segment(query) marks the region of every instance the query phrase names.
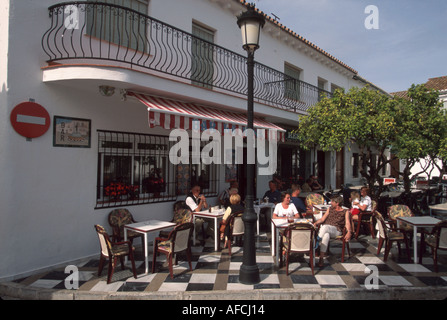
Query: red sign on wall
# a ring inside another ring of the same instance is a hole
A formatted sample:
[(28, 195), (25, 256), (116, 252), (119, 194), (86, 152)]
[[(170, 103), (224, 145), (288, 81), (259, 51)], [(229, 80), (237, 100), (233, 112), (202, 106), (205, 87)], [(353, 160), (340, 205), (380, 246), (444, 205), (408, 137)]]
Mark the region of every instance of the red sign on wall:
[(50, 125), (50, 118), (49, 114), (45, 108), (38, 104), (34, 102), (24, 102), (17, 105), (12, 111), (10, 117), (11, 123), (16, 132), (23, 136), (27, 138), (34, 138), (39, 137), (45, 133), (49, 129)]

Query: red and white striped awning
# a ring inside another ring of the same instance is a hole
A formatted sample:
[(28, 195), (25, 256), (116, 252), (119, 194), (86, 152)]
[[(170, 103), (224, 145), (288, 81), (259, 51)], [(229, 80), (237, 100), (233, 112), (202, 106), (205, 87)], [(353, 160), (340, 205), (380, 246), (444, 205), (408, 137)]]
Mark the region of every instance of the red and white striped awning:
[[(127, 96), (133, 96), (148, 107), (149, 126), (152, 128), (158, 126), (168, 129), (182, 129), (189, 130), (193, 128), (193, 121), (200, 121), (200, 127), (201, 131), (208, 129), (215, 129), (224, 134), (226, 129), (234, 130), (239, 128), (243, 132), (247, 124), (247, 118), (244, 114), (232, 112), (201, 106), (191, 103), (187, 103), (128, 91)], [(284, 142), (286, 130), (272, 123), (255, 117), (253, 122), (255, 129), (265, 129), (266, 139), (276, 139)]]

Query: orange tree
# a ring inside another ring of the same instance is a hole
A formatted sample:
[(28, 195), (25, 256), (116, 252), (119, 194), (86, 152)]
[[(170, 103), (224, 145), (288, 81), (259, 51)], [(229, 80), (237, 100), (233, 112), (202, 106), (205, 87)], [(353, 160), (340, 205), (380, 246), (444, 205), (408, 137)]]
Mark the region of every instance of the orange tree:
[[(433, 112), (429, 112), (430, 121), (426, 121), (421, 115), (427, 114), (427, 104), (431, 107), (433, 103), (432, 99), (425, 100), (425, 106), (422, 98), (424, 89), (417, 86), (417, 91), (421, 96), (416, 100), (422, 102), (414, 105), (414, 100), (406, 99), (397, 99), (366, 87), (362, 88), (352, 88), (346, 93), (340, 90), (336, 91), (332, 98), (325, 98), (309, 110), (307, 115), (300, 116), (297, 132), (302, 145), (305, 149), (318, 148), (323, 151), (340, 151), (344, 146), (349, 148), (354, 144), (358, 145), (360, 160), (360, 173), (367, 181), (370, 188), (373, 192), (372, 197), (377, 198), (384, 188), (380, 173), (384, 167), (390, 163), (397, 157), (401, 159), (418, 159), (427, 155), (429, 143), (427, 139), (435, 130), (432, 120), (440, 113), (433, 108)], [(423, 139), (421, 139), (419, 133), (424, 131)], [(417, 162), (415, 161), (409, 163), (409, 168)], [(389, 157), (390, 150), (395, 156)], [(402, 174), (408, 174), (407, 170)], [(437, 148), (433, 146), (432, 150)]]
[(401, 159), (405, 159), (405, 165), (400, 172), (403, 176), (405, 190), (409, 191), (410, 187), (411, 173), (411, 168), (423, 158), (425, 161), (425, 167), (419, 172), (414, 173), (414, 177), (424, 172), (430, 177), (430, 172), (427, 168), (438, 166), (438, 170), (443, 171), (437, 164), (437, 160), (443, 160), (444, 163), (447, 158), (446, 150), (447, 136), (447, 117), (442, 105), (439, 101), (439, 92), (434, 90), (429, 90), (423, 85), (412, 85), (407, 92), (407, 98), (401, 100), (400, 107), (397, 111), (397, 119), (399, 128), (399, 132), (392, 146), (392, 152), (398, 154)]

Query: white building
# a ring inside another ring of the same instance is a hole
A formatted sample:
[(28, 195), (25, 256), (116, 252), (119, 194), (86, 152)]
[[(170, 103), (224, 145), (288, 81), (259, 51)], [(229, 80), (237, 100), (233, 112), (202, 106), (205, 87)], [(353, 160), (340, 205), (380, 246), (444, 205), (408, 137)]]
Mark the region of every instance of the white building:
[[(240, 32), (235, 17), (246, 10), (247, 2), (237, 0), (108, 0), (106, 6), (72, 2), (72, 6), (55, 0), (3, 0), (0, 15), (0, 110), (2, 115), (0, 129), (1, 210), (0, 231), (0, 279), (12, 279), (46, 268), (97, 255), (99, 247), (93, 226), (98, 223), (108, 228), (107, 215), (114, 207), (127, 207), (138, 221), (153, 219), (171, 220), (174, 201), (183, 199), (193, 180), (203, 174), (202, 188), (212, 203), (216, 203), (216, 195), (228, 186), (228, 179), (244, 180), (244, 165), (229, 166), (210, 164), (175, 165), (169, 162), (168, 154), (173, 142), (168, 140), (171, 129), (184, 126), (191, 118), (181, 114), (189, 107), (199, 106), (220, 117), (226, 112), (244, 122), (246, 110), (246, 52), (242, 49)], [(365, 85), (355, 70), (268, 16), (262, 32), (260, 48), (255, 55), (255, 124), (260, 128), (281, 128), (278, 144), (278, 172), (282, 177), (311, 175), (314, 161), (319, 163), (320, 178), (327, 185), (335, 186), (345, 182), (358, 183), (351, 166), (352, 150), (338, 153), (303, 152), (288, 131), (295, 128), (298, 115), (317, 102), (320, 93), (328, 94), (336, 88), (348, 88)], [(42, 115), (22, 114), (20, 118), (10, 119), (17, 105), (30, 101), (43, 107), (49, 115), (49, 124)], [(147, 106), (136, 97), (153, 101), (161, 109), (173, 104), (182, 109), (172, 123), (168, 123), (167, 111), (148, 112)], [(12, 123), (19, 122), (32, 127), (36, 123), (49, 129), (38, 137), (28, 138), (15, 130)], [(272, 176), (257, 176), (257, 197), (262, 196)], [(238, 123), (234, 120), (210, 122), (229, 127)], [(336, 181), (336, 163), (341, 163)], [(163, 182), (155, 174), (162, 175)]]

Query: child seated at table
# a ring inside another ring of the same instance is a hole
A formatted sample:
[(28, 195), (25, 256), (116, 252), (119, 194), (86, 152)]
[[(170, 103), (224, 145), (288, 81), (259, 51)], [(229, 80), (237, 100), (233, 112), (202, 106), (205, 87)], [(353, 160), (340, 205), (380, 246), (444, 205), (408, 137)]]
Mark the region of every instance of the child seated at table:
[(359, 205), (360, 201), (360, 195), (358, 191), (353, 191), (352, 190), (350, 199), (351, 201), (351, 216), (358, 215), (360, 211)]

